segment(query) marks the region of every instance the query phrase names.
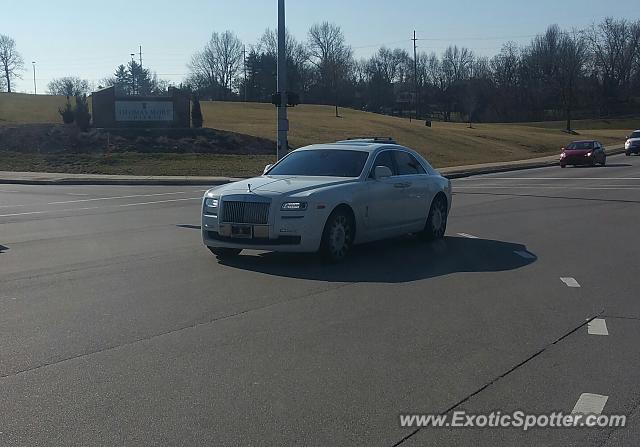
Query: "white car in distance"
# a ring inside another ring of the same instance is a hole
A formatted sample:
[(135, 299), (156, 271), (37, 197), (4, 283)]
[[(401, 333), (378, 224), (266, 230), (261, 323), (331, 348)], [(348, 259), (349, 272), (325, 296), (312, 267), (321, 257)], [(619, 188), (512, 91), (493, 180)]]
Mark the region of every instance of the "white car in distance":
[(362, 138), (304, 147), (291, 152), (274, 165), (267, 166), (262, 176), (220, 186), (209, 190), (205, 193), (202, 205), (202, 235), (204, 244), (220, 259), (238, 255), (244, 249), (289, 252), (320, 252), (332, 261), (342, 260), (353, 245), (413, 233), (419, 234), (428, 240), (444, 237), (452, 199), (450, 180), (441, 175), (417, 152), (397, 144), (392, 139)]

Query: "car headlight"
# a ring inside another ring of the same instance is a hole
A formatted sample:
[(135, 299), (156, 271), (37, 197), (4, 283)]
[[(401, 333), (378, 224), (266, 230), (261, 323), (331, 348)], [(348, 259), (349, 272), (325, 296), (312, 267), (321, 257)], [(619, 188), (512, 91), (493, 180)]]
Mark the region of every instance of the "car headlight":
[(625, 142), (625, 149), (627, 149), (631, 146), (631, 142), (629, 140)]
[(286, 202), (281, 205), (281, 211), (304, 211), (306, 210), (308, 206), (307, 202)]
[(592, 152), (588, 152), (590, 153), (587, 153), (587, 157), (591, 157), (593, 155)]
[(205, 207), (208, 208), (214, 209), (218, 208), (219, 203), (219, 199), (215, 198), (206, 198), (205, 201)]
[(564, 153), (561, 153), (560, 158), (562, 159), (566, 157), (566, 153), (562, 152)]

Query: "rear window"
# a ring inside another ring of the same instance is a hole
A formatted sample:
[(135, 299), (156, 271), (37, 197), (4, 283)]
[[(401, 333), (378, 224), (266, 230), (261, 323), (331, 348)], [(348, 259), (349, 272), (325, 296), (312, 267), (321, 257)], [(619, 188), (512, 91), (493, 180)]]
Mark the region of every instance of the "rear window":
[(426, 173), (422, 165), (418, 162), (414, 156), (406, 152), (400, 151), (395, 151), (394, 154), (395, 160), (399, 175), (405, 175), (424, 174)]

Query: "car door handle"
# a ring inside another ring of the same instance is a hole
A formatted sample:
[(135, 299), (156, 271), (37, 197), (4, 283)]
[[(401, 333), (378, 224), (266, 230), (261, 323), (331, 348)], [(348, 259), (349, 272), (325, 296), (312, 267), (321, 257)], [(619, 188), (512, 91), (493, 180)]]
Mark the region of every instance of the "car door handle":
[(402, 182), (400, 183), (395, 183), (394, 186), (396, 188), (407, 188), (411, 186), (411, 182)]

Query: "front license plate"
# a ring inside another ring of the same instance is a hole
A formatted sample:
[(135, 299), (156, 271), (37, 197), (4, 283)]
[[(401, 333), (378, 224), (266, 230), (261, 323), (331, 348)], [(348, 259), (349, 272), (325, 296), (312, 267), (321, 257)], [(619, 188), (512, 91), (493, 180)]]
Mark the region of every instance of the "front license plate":
[(233, 225), (231, 228), (231, 238), (240, 238), (249, 239), (253, 238), (253, 227), (249, 225)]

